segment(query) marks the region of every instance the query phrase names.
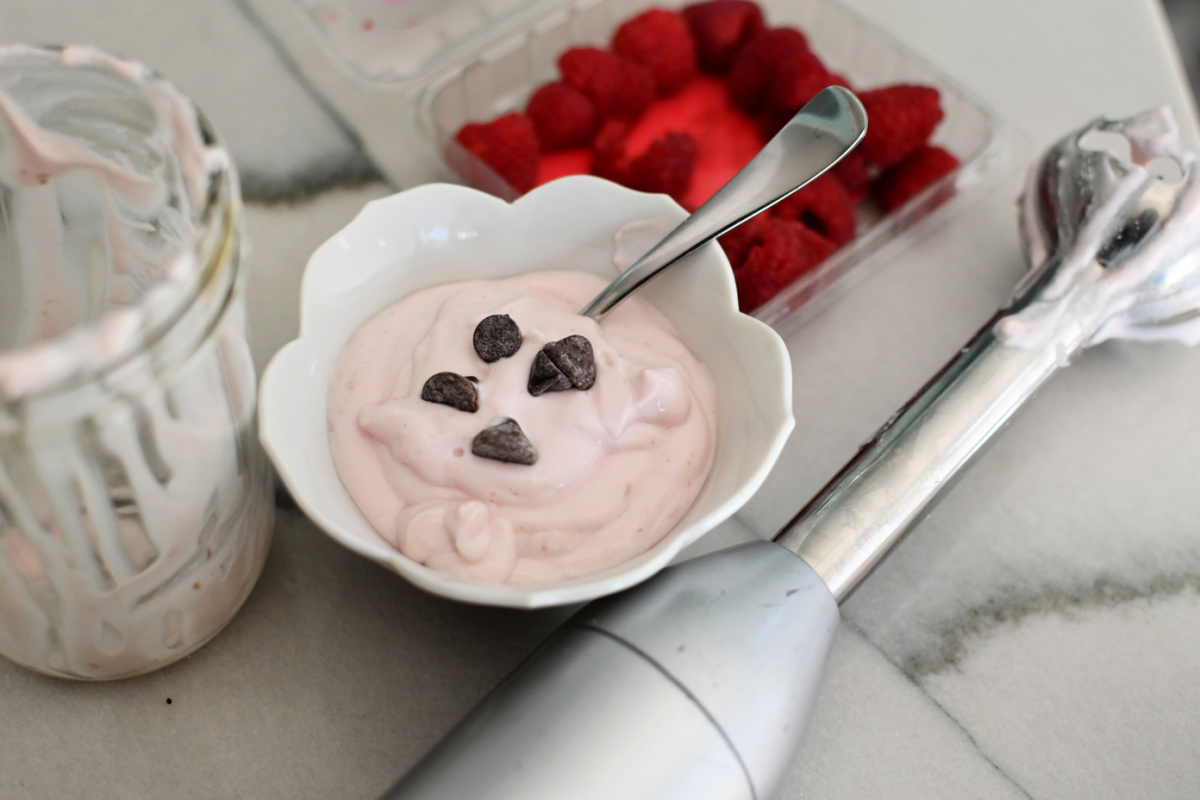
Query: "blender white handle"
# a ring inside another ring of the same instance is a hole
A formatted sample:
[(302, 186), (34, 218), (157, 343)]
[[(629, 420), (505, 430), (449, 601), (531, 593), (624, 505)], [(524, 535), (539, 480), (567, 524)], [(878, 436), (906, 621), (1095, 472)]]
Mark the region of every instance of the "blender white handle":
[(789, 768), (812, 711), (839, 619), (836, 603), (821, 580), (803, 560), (771, 542), (754, 542), (671, 567), (640, 587), (588, 605), (536, 651), (385, 796), (386, 800), (735, 800), (762, 800), (772, 795)]

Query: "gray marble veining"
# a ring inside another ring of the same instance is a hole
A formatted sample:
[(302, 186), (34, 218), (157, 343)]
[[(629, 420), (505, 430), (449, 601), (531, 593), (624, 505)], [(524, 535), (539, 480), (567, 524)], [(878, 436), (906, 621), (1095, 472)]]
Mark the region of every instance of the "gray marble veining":
[(250, 7), (240, 0), (188, 0), (165, 7), (122, 0), (101, 0), (56, 8), (38, 0), (9, 0), (0, 16), (0, 41), (89, 44), (148, 63), (175, 83), (194, 99), (226, 139), (241, 173), (244, 196), (251, 202), (293, 201), (330, 188), (359, 186), (382, 178), (363, 149), (357, 133), (334, 113), (326, 101), (299, 79), (293, 65), (279, 53), (271, 34)]

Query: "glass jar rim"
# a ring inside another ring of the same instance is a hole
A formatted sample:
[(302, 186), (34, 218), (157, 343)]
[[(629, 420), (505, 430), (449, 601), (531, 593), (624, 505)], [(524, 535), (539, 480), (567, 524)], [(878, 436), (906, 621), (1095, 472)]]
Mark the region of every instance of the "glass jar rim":
[[(167, 112), (171, 135), (168, 148), (180, 159), (182, 178), (192, 202), (191, 216), (194, 229), (185, 250), (176, 256), (137, 304), (103, 310), (95, 319), (75, 325), (58, 334), (33, 343), (0, 352), (0, 370), (5, 363), (48, 371), (24, 385), (6, 386), (0, 371), (0, 436), (29, 427), (31, 406), (54, 405), (60, 413), (74, 406), (65, 416), (84, 417), (94, 409), (81, 390), (125, 370), (139, 355), (159, 349), (187, 317), (197, 315), (196, 302), (203, 295), (213, 295), (206, 305), (213, 319), (194, 327), (208, 328), (227, 303), (237, 278), (235, 268), (241, 243), (241, 204), (236, 169), (214, 128), (195, 103), (159, 73), (140, 63), (112, 56), (87, 46), (44, 46), (12, 45), (0, 47), (0, 61), (24, 58), (47, 64), (58, 62), (62, 67), (101, 70), (139, 87), (157, 113)], [(169, 349), (178, 353), (181, 342)]]

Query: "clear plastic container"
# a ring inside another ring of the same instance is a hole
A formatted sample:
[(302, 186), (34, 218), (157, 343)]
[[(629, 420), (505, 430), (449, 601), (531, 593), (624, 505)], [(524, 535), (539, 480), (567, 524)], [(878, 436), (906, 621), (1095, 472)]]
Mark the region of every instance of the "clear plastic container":
[(562, 0), (295, 0), (301, 11), (335, 58), (359, 81), (372, 87), (399, 90), (426, 82), (430, 76), (446, 68), (452, 69), (473, 58), (490, 42), (519, 32), (540, 10), (555, 8)]
[(273, 526), (273, 497), (269, 469), (255, 431), (255, 378), (245, 333), (241, 205), (236, 174), (210, 125), (175, 88), (143, 67), (84, 48), (45, 49), (0, 47), (0, 385), (0, 655), (40, 672), (74, 679), (111, 679), (144, 673), (178, 660), (204, 644), (230, 621), (252, 589), (264, 564)]
[[(454, 19), (472, 18), (479, 24), (462, 26), (459, 39), (447, 38), (435, 58), (415, 58), (413, 27), (398, 24), (399, 17), (381, 15), (380, 10), (399, 9), (405, 3), (385, 0), (296, 0), (335, 60), (363, 86), (376, 91), (404, 91), (409, 105), (406, 144), (423, 159), (442, 162), (434, 174), (441, 179), (463, 181), (443, 163), (454, 133), (466, 122), (487, 120), (523, 107), (535, 88), (558, 77), (556, 59), (567, 47), (583, 44), (606, 46), (618, 24), (648, 7), (681, 7), (684, 2), (632, 0), (548, 0), (515, 4), (512, 0), (459, 0), (431, 7), (421, 24), (448, 37)], [(844, 74), (854, 87), (867, 88), (898, 83), (921, 83), (939, 89), (945, 116), (932, 140), (961, 159), (959, 168), (886, 216), (862, 206), (858, 238), (783, 290), (753, 313), (770, 324), (801, 320), (869, 273), (863, 265), (882, 248), (914, 242), (916, 222), (950, 215), (987, 182), (1004, 174), (1010, 141), (997, 117), (944, 73), (835, 0), (760, 1), (769, 26), (792, 25), (806, 32), (811, 46), (831, 70)], [(479, 161), (470, 169), (472, 185), (508, 199), (516, 193)], [(344, 31), (355, 26), (359, 32), (353, 38)]]

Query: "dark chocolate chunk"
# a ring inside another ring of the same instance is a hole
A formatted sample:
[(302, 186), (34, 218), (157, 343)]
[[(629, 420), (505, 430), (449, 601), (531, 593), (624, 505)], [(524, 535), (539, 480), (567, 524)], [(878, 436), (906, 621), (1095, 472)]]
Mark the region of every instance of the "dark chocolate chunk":
[(536, 397), (548, 392), (571, 389), (573, 385), (571, 381), (550, 359), (547, 353), (543, 350), (536, 353), (527, 384), (529, 394)]
[(546, 353), (555, 366), (567, 377), (575, 388), (582, 390), (590, 389), (596, 380), (596, 367), (593, 349), (590, 341), (581, 335), (575, 334), (545, 345), (542, 352)]
[(474, 437), (471, 447), (472, 454), (482, 457), (516, 464), (531, 465), (537, 461), (537, 452), (516, 421), (509, 418), (503, 418), (494, 424), (486, 428)]
[(474, 384), (466, 378), (453, 372), (440, 372), (429, 378), (422, 387), (421, 398), (426, 401), (446, 405), (471, 414), (478, 410), (478, 393)]
[(507, 315), (492, 315), (483, 319), (474, 330), (473, 339), (474, 349), (484, 361), (490, 363), (511, 356), (518, 351), (522, 343), (522, 334), (516, 323)]

